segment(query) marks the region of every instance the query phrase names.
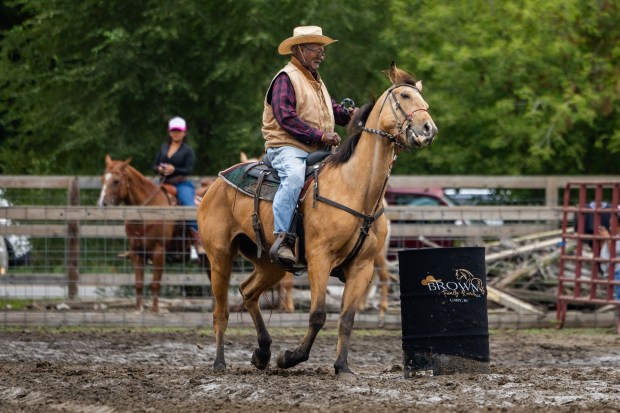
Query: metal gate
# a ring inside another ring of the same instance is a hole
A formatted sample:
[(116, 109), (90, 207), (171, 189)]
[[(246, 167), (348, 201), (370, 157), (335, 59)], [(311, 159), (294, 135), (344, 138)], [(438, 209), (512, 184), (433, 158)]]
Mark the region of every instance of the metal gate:
[[(620, 241), (618, 230), (620, 190), (620, 182), (581, 183), (575, 182), (566, 184), (564, 191), (563, 218), (562, 226), (563, 240), (561, 252), (557, 299), (557, 319), (559, 328), (563, 327), (569, 303), (585, 303), (602, 306), (613, 305), (620, 307), (620, 258), (616, 252), (616, 246)], [(606, 243), (608, 248), (609, 258), (601, 258), (601, 251)], [(602, 235), (599, 229), (602, 225), (608, 229), (609, 235)], [(616, 317), (616, 329), (620, 334), (620, 316)], [(617, 315), (620, 308), (615, 308)], [(572, 221), (574, 227), (569, 227)]]

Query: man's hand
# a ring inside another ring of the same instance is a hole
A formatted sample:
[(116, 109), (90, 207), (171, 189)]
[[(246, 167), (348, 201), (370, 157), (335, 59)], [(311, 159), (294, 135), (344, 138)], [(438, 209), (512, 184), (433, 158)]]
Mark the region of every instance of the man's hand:
[(340, 144), (341, 140), (340, 136), (335, 132), (325, 132), (320, 141), (330, 146), (337, 146)]

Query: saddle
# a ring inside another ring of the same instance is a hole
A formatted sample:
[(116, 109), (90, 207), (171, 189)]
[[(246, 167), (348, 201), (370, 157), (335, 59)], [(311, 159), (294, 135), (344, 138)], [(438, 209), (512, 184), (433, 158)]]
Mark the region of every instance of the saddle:
[(178, 204), (177, 193), (177, 189), (174, 185), (166, 183), (162, 183), (161, 186), (162, 189), (167, 196), (171, 205), (175, 206)]
[[(219, 176), (227, 183), (248, 196), (256, 196), (261, 200), (272, 202), (280, 182), (280, 178), (275, 170), (267, 160), (237, 164), (226, 170), (219, 173)], [(307, 190), (308, 185), (312, 180), (316, 169), (320, 168), (320, 163), (328, 156), (332, 154), (330, 151), (317, 151), (309, 154), (306, 163), (306, 169), (305, 173), (306, 181), (300, 195), (300, 201), (302, 200)]]
[[(260, 259), (263, 252), (269, 252), (270, 248), (265, 238), (263, 228), (258, 211), (259, 200), (273, 202), (274, 197), (280, 183), (280, 178), (275, 170), (268, 161), (258, 161), (238, 164), (218, 174), (227, 183), (244, 194), (254, 198), (253, 226), (257, 242), (257, 255)], [(287, 265), (280, 262), (276, 262), (288, 271), (298, 274), (304, 271), (307, 266), (305, 261), (303, 231), (303, 217), (296, 210), (292, 222), (290, 232), (294, 239), (294, 246), (295, 254), (298, 258), (296, 263), (292, 265)], [(303, 200), (311, 183), (320, 170), (323, 160), (332, 153), (328, 151), (317, 151), (309, 154), (306, 160), (305, 183), (302, 189), (297, 205)], [(271, 249), (273, 250), (278, 248), (283, 239), (279, 238)]]

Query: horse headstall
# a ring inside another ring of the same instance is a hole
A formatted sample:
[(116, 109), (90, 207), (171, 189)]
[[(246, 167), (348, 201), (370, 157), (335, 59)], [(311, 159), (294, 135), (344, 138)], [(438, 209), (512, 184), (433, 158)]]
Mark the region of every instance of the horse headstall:
[[(364, 131), (384, 137), (397, 146), (401, 150), (406, 152), (410, 151), (410, 148), (399, 142), (397, 137), (406, 132), (406, 136), (410, 141), (414, 142), (414, 147), (418, 148), (422, 147), (414, 138), (418, 136), (412, 128), (411, 125), (413, 121), (413, 114), (419, 111), (429, 112), (426, 108), (419, 108), (414, 110), (409, 114), (405, 112), (397, 98), (394, 95), (394, 90), (399, 87), (408, 87), (413, 89), (419, 93), (421, 97), (422, 95), (421, 91), (414, 85), (407, 83), (398, 83), (389, 88), (380, 109), (380, 113), (382, 112), (386, 102), (390, 97), (393, 101), (395, 106), (389, 105), (397, 122), (398, 129), (396, 134), (392, 134), (386, 131), (366, 127), (360, 123), (360, 125)], [(398, 120), (398, 115), (395, 110), (399, 110), (404, 117), (402, 122)]]

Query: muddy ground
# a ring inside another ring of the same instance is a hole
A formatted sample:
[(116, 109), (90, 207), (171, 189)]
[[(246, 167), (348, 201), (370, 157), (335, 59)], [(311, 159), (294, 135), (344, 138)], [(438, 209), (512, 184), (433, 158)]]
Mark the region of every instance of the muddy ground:
[[(336, 332), (334, 328), (322, 331), (315, 344), (309, 361), (288, 371), (272, 367), (266, 371), (257, 371), (249, 362), (256, 340), (249, 329), (231, 330), (227, 338), (227, 371), (213, 374), (211, 367), (214, 357), (214, 340), (211, 330), (156, 331), (132, 330), (0, 330), (0, 412), (237, 412), (402, 412), (406, 411), (447, 412), (620, 412), (620, 337), (612, 330), (563, 330), (493, 331), (490, 337), (491, 361), (489, 374), (463, 374), (403, 379), (400, 331), (355, 330), (348, 362), (358, 375), (355, 383), (336, 380), (332, 366), (335, 358)], [(281, 349), (294, 347), (303, 334), (302, 329), (273, 329), (274, 355)]]

